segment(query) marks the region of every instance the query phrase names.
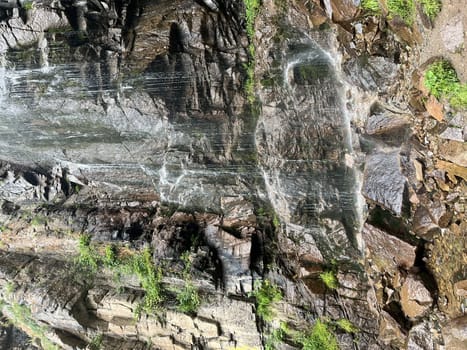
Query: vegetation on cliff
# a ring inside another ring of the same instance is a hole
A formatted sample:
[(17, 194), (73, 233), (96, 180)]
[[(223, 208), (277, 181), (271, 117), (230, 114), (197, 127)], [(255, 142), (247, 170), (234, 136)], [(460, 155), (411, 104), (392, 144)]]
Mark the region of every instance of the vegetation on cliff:
[(16, 327), (22, 330), (38, 343), (43, 350), (59, 350), (59, 347), (49, 339), (48, 332), (49, 331), (48, 327), (39, 323), (33, 316), (29, 307), (14, 301), (9, 302), (0, 300), (0, 312), (6, 315), (10, 323)]
[(247, 96), (248, 101), (253, 104), (255, 100), (255, 79), (254, 74), (255, 65), (256, 49), (254, 44), (255, 30), (255, 21), (259, 11), (260, 7), (260, 0), (244, 0), (245, 7), (246, 29), (247, 35), (249, 40), (248, 51), (249, 56), (249, 60), (246, 66), (247, 78), (245, 85), (245, 89)]
[(467, 84), (461, 84), (456, 72), (450, 63), (445, 60), (439, 60), (429, 66), (425, 73), (424, 84), (430, 93), (438, 99), (447, 99), (451, 105), (456, 108), (467, 108)]
[(422, 6), (423, 12), (432, 20), (434, 20), (441, 10), (441, 1), (439, 0), (420, 0), (420, 2)]

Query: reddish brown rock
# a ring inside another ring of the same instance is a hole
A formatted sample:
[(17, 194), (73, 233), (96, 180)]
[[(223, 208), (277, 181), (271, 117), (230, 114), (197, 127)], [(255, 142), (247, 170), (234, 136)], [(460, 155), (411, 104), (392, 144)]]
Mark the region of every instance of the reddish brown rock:
[(350, 21), (355, 18), (359, 11), (359, 8), (355, 4), (353, 0), (331, 0), (332, 16), (333, 21), (338, 23), (341, 22), (346, 22)]
[(420, 279), (413, 275), (409, 275), (404, 282), (401, 289), (400, 294), (400, 301), (404, 314), (408, 317), (413, 319), (424, 315), (426, 311), (428, 311), (433, 301), (429, 291), (426, 288)]
[(381, 230), (368, 224), (365, 224), (363, 230), (363, 239), (370, 253), (370, 257), (373, 263), (382, 271), (384, 270), (391, 273), (395, 273), (399, 267), (406, 269), (410, 269), (414, 265), (415, 259), (415, 247), (397, 238), (392, 236)]
[(434, 96), (430, 96), (427, 101), (425, 105), (427, 111), (432, 117), (441, 122), (444, 118), (443, 106)]

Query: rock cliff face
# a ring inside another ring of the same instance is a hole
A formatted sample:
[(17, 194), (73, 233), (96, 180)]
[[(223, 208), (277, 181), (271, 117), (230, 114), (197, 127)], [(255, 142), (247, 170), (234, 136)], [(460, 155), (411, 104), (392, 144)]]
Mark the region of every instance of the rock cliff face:
[[(429, 34), (429, 22), (420, 11), (411, 27), (396, 18), (369, 16), (353, 0), (305, 1), (264, 0), (255, 21), (255, 38), (247, 36), (244, 2), (231, 0), (167, 1), (130, 0), (80, 1), (0, 2), (0, 52), (3, 61), (0, 70), (0, 312), (12, 324), (0, 329), (2, 348), (127, 349), (302, 349), (312, 326), (320, 321), (335, 335), (341, 349), (461, 349), (466, 341), (464, 332), (466, 299), (465, 143), (459, 131), (465, 124), (465, 113), (444, 107), (449, 119), (422, 98), (419, 43)], [(249, 96), (245, 87), (254, 75), (254, 96)]]

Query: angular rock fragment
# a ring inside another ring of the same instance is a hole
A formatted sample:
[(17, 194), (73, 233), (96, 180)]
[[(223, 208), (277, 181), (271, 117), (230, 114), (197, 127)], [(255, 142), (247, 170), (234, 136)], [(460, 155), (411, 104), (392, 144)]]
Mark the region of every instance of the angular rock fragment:
[(398, 150), (386, 153), (378, 153), (368, 156), (365, 163), (364, 179), (362, 191), (364, 196), (368, 199), (392, 211), (397, 215), (401, 215), (404, 204), (404, 192), (406, 185), (406, 178), (402, 173), (400, 161), (400, 156)]
[(415, 247), (375, 227), (368, 224), (365, 224), (363, 228), (363, 239), (370, 253), (370, 257), (372, 261), (381, 271), (385, 271), (391, 273), (395, 273), (399, 268), (410, 269), (414, 264), (416, 256), (415, 251)]
[(400, 301), (404, 314), (408, 317), (412, 319), (422, 316), (425, 312), (429, 310), (432, 304), (433, 300), (429, 292), (424, 285), (420, 279), (413, 275), (409, 275), (404, 282), (401, 289), (400, 294)]

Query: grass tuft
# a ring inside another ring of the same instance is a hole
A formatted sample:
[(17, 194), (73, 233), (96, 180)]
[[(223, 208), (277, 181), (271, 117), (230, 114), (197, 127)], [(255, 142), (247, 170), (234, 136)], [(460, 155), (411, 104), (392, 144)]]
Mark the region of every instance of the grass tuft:
[(434, 20), (441, 10), (441, 1), (439, 0), (420, 0), (420, 2), (422, 6), (423, 12), (431, 19), (429, 20)]
[(446, 98), (453, 107), (458, 109), (467, 108), (467, 84), (461, 84), (453, 67), (447, 60), (440, 60), (430, 65), (425, 73), (424, 80), (424, 84), (430, 93), (438, 99)]
[(298, 342), (302, 344), (302, 350), (339, 350), (338, 342), (334, 334), (329, 330), (327, 325), (323, 321), (317, 320), (311, 331), (309, 335), (305, 336), (302, 335), (298, 338)]
[(360, 4), (360, 7), (366, 12), (372, 15), (380, 15), (381, 13), (381, 9), (378, 0), (362, 0)]
[(325, 271), (319, 275), (320, 278), (326, 286), (328, 288), (332, 290), (336, 289), (338, 287), (338, 283), (337, 278), (334, 273), (335, 272), (329, 271)]
[(410, 26), (412, 25), (415, 17), (415, 5), (414, 0), (387, 0), (387, 4), (389, 12), (389, 17), (400, 16), (405, 23)]
[(257, 306), (257, 313), (263, 320), (268, 322), (272, 320), (275, 315), (272, 309), (273, 304), (278, 302), (282, 300), (282, 294), (279, 288), (268, 280), (264, 280), (261, 285), (257, 285), (251, 295), (255, 297)]

